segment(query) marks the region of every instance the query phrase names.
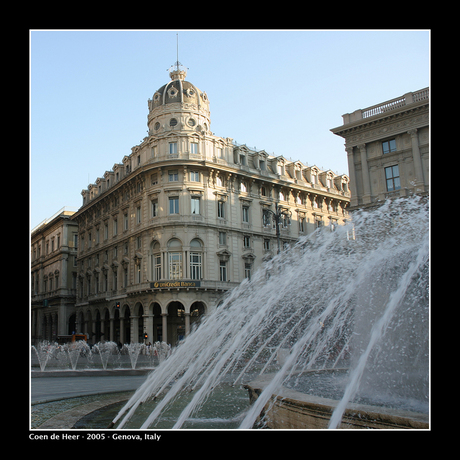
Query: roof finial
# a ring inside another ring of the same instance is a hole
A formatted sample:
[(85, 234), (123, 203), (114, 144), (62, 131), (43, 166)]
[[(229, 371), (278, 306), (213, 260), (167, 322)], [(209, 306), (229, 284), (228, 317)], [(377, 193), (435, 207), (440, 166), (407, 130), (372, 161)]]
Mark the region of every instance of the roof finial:
[(176, 33), (176, 53), (177, 57), (176, 64), (176, 70), (179, 70), (179, 65), (180, 65), (178, 57), (178, 48), (179, 50), (178, 41), (178, 33)]
[(188, 69), (179, 62), (178, 55), (179, 46), (178, 43), (178, 34), (176, 34), (176, 62), (168, 69), (170, 77), (173, 80), (184, 80)]

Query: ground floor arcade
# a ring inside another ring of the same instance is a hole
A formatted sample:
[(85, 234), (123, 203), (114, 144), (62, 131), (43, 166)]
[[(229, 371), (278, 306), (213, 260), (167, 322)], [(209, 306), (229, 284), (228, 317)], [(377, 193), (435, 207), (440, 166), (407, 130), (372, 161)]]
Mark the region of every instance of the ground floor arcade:
[(135, 342), (145, 343), (163, 341), (174, 347), (189, 334), (194, 328), (198, 326), (205, 315), (210, 313), (216, 307), (222, 296), (223, 292), (199, 290), (176, 290), (168, 289), (131, 296), (122, 296), (100, 302), (77, 305), (74, 317), (69, 318), (69, 324), (74, 324), (74, 332), (86, 334), (91, 345), (102, 340), (115, 342), (119, 344)]

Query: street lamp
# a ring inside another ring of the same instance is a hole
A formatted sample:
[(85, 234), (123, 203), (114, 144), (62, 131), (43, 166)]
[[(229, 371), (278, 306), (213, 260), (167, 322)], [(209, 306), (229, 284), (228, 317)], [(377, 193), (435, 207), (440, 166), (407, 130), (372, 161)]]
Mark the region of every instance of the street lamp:
[(291, 219), (292, 213), (290, 210), (278, 207), (278, 203), (275, 203), (275, 212), (268, 208), (264, 208), (264, 221), (264, 226), (268, 227), (270, 224), (269, 219), (266, 219), (265, 217), (270, 215), (274, 218), (276, 226), (277, 248), (277, 253), (280, 254), (280, 225), (282, 221), (287, 225), (291, 225)]

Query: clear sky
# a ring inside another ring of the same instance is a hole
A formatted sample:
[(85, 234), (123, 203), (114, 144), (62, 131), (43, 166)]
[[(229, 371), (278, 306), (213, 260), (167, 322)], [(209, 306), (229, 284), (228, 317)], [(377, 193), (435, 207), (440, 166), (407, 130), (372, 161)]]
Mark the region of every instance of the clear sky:
[(239, 143), (311, 165), (348, 174), (347, 160), (343, 139), (328, 131), (342, 124), (342, 114), (373, 105), (428, 86), (430, 81), (430, 31), (387, 31), (311, 31), (307, 30), (227, 31), (162, 30), (142, 31), (51, 31), (31, 30), (30, 35), (30, 223), (31, 229), (64, 206), (81, 207), (81, 191), (121, 160), (147, 135), (148, 100), (156, 90), (169, 81), (168, 69), (176, 60), (176, 33), (179, 33), (179, 61), (189, 69), (186, 79), (208, 94), (210, 103), (212, 132), (219, 136), (232, 138)]

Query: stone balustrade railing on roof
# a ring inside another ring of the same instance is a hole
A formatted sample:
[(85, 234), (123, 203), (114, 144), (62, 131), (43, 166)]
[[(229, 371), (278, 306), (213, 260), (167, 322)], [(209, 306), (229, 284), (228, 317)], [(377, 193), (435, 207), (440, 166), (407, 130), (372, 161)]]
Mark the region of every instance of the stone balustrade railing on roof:
[(358, 121), (367, 118), (385, 113), (389, 111), (428, 99), (429, 99), (429, 87), (417, 91), (404, 94), (403, 96), (392, 99), (364, 109), (359, 109), (353, 112), (342, 115), (344, 125)]

